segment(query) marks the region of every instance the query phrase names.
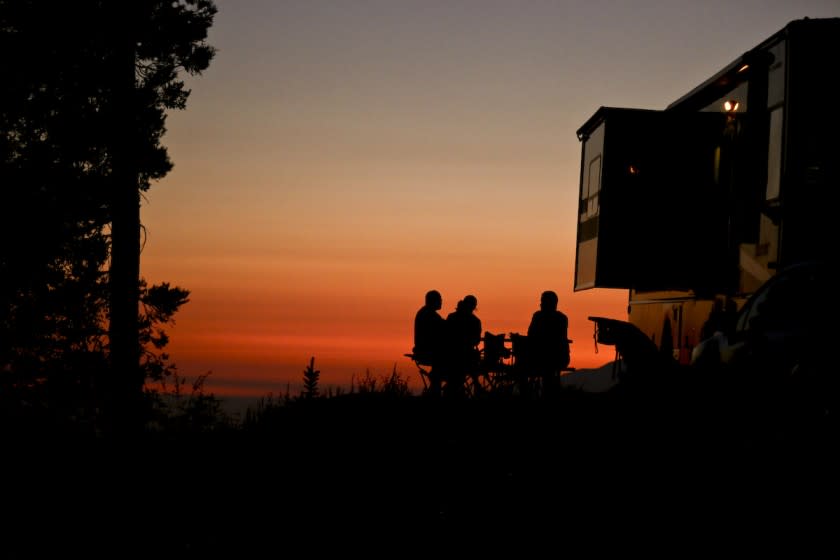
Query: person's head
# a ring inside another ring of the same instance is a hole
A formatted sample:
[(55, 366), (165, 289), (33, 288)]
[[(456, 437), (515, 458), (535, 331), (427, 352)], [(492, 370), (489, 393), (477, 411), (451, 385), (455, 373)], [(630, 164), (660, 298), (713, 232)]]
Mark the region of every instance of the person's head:
[(435, 290), (431, 290), (426, 293), (425, 298), (425, 304), (429, 307), (437, 310), (442, 308), (442, 297), (439, 291)]
[(466, 295), (462, 301), (464, 309), (467, 311), (474, 311), (477, 307), (477, 298), (473, 295)]
[(543, 310), (552, 311), (557, 309), (558, 303), (558, 298), (557, 294), (553, 291), (547, 290), (549, 291), (545, 291), (541, 294), (540, 307)]

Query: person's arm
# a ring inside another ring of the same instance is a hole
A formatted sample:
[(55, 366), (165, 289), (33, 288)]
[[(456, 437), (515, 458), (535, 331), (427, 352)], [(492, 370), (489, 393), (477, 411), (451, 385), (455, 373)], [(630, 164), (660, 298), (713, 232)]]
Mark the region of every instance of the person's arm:
[(527, 333), (528, 336), (532, 336), (535, 329), (538, 318), (538, 312), (535, 312), (532, 316), (531, 321), (530, 321)]
[(565, 314), (561, 313), (562, 334), (563, 338), (563, 343), (569, 343), (568, 331), (568, 327), (569, 323), (568, 318)]
[(475, 327), (473, 335), (473, 345), (478, 346), (481, 341), (482, 327), (480, 319), (476, 319), (475, 323)]

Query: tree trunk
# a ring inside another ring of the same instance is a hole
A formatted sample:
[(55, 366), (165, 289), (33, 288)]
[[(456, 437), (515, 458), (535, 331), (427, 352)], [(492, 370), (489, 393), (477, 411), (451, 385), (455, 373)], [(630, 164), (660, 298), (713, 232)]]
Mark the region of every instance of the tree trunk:
[(140, 264), (140, 203), (137, 159), (138, 135), (135, 105), (135, 45), (129, 27), (121, 27), (123, 34), (116, 38), (116, 53), (113, 71), (115, 116), (113, 141), (111, 258), (110, 267), (110, 320), (109, 329), (111, 368), (106, 416), (106, 428), (118, 435), (135, 432), (142, 427), (141, 404), (144, 379), (140, 367), (139, 324), (138, 320)]

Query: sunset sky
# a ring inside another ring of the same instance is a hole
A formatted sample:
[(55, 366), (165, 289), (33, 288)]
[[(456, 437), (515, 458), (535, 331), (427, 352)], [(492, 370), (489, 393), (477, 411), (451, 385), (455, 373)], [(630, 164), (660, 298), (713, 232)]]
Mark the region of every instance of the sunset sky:
[(580, 150), (575, 131), (601, 106), (662, 109), (795, 18), (840, 17), (840, 2), (832, 1), (484, 0), (347, 1), (215, 0), (219, 10), (208, 41), (219, 51), (204, 75), (187, 81), (193, 90), (185, 111), (171, 113), (163, 140), (176, 167), (146, 194), (141, 212), (147, 236), (141, 259), (142, 275), (151, 282), (167, 282), (191, 290), (191, 300), (176, 317), (169, 351), (180, 373), (190, 378), (211, 371), (205, 388), (219, 395), (263, 395), (296, 390), (312, 356), (323, 386), (349, 386), (353, 376), (387, 376), (395, 368), (419, 390), (416, 367), (403, 355), (411, 350), (413, 318), (429, 288), (441, 291), (445, 316), (465, 294), (475, 294), (484, 330), (496, 333), (525, 332), (542, 290), (554, 289), (569, 320), (573, 367), (598, 367), (614, 358), (614, 346), (594, 346), (592, 315), (626, 319), (627, 292), (607, 290), (572, 291)]

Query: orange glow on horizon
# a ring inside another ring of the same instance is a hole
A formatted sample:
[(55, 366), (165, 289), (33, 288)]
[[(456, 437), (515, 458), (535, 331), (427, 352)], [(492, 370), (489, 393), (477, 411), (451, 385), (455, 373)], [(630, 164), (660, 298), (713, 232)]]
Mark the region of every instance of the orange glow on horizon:
[[(324, 387), (346, 388), (368, 373), (377, 378), (389, 375), (395, 368), (415, 392), (422, 389), (416, 367), (404, 354), (411, 352), (413, 332), (413, 317), (427, 288), (416, 287), (410, 294), (403, 293), (399, 286), (391, 286), (392, 294), (367, 288), (353, 298), (328, 292), (325, 287), (299, 287), (304, 292), (312, 288), (317, 293), (302, 297), (298, 294), (274, 294), (270, 291), (237, 292), (231, 289), (206, 294), (197, 290), (169, 330), (171, 337), (169, 351), (181, 374), (191, 378), (211, 371), (204, 388), (220, 396), (261, 396), (299, 387), (305, 367), (313, 356)], [(605, 290), (588, 290), (561, 296), (561, 308), (570, 318), (570, 336), (573, 340), (571, 365), (578, 369), (597, 368), (614, 359), (614, 347), (594, 344), (594, 325), (587, 316), (604, 316), (625, 319), (626, 292)], [(526, 295), (518, 293), (510, 294), (488, 284), (483, 296), (479, 290), (441, 290), (444, 295), (443, 316), (453, 309), (456, 298), (447, 293), (475, 293), (480, 301), (476, 314), (482, 321), (483, 330), (495, 333), (526, 332), (531, 315), (537, 308), (541, 287), (533, 286)], [(309, 301), (318, 301), (318, 306), (308, 305)]]

